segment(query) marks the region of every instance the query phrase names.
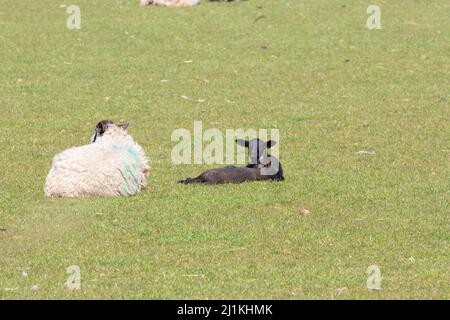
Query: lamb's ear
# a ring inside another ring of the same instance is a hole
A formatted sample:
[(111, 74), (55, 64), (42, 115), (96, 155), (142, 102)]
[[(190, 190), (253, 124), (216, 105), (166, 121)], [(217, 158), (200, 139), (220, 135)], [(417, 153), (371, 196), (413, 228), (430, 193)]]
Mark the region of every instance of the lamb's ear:
[(236, 139), (235, 142), (239, 145), (245, 147), (247, 147), (248, 149), (249, 145), (249, 141), (247, 140), (240, 139)]
[(270, 140), (266, 142), (267, 147), (268, 149), (276, 145), (276, 141), (272, 140)]
[(127, 130), (127, 129), (129, 125), (129, 123), (125, 123), (127, 124), (119, 124), (118, 126), (122, 128), (123, 130)]

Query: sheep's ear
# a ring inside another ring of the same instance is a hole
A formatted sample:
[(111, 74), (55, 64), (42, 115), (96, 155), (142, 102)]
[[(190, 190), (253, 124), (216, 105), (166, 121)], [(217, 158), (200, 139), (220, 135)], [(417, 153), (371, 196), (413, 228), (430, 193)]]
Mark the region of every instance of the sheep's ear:
[(237, 144), (241, 146), (246, 147), (248, 148), (249, 146), (249, 142), (250, 141), (241, 139), (237, 139), (235, 140)]
[(127, 124), (119, 124), (118, 126), (122, 128), (123, 130), (127, 130), (127, 129), (129, 125), (129, 123), (125, 123)]
[(268, 149), (276, 145), (276, 142), (274, 140), (270, 140), (266, 142), (266, 144)]

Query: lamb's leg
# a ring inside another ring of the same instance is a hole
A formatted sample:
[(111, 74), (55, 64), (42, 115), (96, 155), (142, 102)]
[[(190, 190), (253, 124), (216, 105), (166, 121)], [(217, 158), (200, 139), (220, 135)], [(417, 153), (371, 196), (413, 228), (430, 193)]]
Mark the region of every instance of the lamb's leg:
[(207, 182), (206, 181), (203, 176), (203, 174), (201, 174), (201, 175), (195, 178), (187, 178), (183, 180), (178, 181), (178, 183), (187, 184), (203, 183)]

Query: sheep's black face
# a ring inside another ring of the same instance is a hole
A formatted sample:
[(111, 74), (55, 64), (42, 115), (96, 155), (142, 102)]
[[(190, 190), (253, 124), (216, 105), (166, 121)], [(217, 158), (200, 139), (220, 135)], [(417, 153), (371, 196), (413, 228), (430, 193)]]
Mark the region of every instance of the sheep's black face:
[(267, 149), (268, 149), (275, 145), (276, 142), (270, 140), (266, 142), (258, 138), (249, 140), (236, 139), (236, 143), (239, 145), (248, 148), (249, 160), (249, 167), (253, 167), (260, 163), (265, 158), (269, 155)]
[(92, 143), (96, 142), (97, 138), (102, 136), (105, 132), (107, 129), (109, 125), (113, 124), (114, 123), (110, 120), (101, 120), (96, 126), (94, 134), (91, 139)]
[[(104, 134), (108, 128), (109, 127), (114, 124), (113, 121), (109, 120), (101, 120), (96, 126), (94, 134), (91, 139), (92, 143), (96, 142), (96, 140)], [(120, 124), (116, 126), (126, 131), (129, 125), (128, 123), (126, 124)]]

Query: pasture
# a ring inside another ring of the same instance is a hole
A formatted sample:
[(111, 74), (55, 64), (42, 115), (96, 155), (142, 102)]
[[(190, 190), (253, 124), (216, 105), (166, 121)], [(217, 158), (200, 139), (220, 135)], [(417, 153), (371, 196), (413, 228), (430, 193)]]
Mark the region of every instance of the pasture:
[[(230, 299), (450, 299), (449, 165), (450, 147), (450, 2), (445, 0), (366, 1), (360, 0), (253, 0), (230, 3), (204, 3), (190, 8), (139, 7), (137, 0), (75, 0), (71, 3), (52, 0), (0, 0), (0, 147), (0, 299)], [(105, 119), (130, 123), (129, 132), (152, 159), (148, 189), (131, 198), (47, 199), (43, 197), (43, 185), (54, 155), (69, 147), (87, 144), (98, 121)], [(171, 133), (180, 127), (192, 130), (194, 121), (202, 121), (204, 129), (251, 128), (280, 129), (280, 157), (286, 180), (281, 182), (260, 182), (218, 186), (180, 185), (175, 182), (217, 165), (175, 165), (171, 160)], [(368, 30), (366, 8), (374, 2), (381, 7), (382, 30)], [(81, 30), (66, 29), (67, 5), (76, 4), (81, 8)], [(66, 268), (72, 264), (81, 267), (81, 290), (68, 290)], [(373, 264), (381, 268), (381, 290), (368, 290), (366, 269)]]

